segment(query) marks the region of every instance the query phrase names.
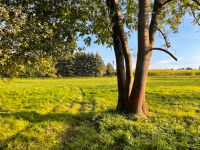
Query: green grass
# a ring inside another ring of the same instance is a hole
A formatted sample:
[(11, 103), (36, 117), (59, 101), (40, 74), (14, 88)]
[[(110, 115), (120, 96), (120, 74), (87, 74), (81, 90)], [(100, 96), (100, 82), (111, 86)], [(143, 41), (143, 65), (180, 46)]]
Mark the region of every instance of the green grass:
[(15, 79), (10, 82), (0, 82), (0, 149), (31, 149), (35, 150), (58, 149), (109, 149), (113, 150), (130, 149), (130, 150), (137, 149), (178, 149), (182, 150), (187, 149), (200, 149), (200, 78), (152, 78), (148, 79), (147, 96), (148, 108), (149, 114), (148, 119), (141, 118), (133, 116), (121, 115), (114, 113), (117, 97), (117, 93), (116, 78), (70, 78), (68, 79)]
[(156, 69), (154, 70), (149, 70), (148, 74), (149, 76), (153, 76), (168, 77), (187, 77), (185, 76), (189, 77), (187, 76), (193, 77), (197, 76), (198, 78), (200, 75), (200, 70), (166, 70), (160, 69)]

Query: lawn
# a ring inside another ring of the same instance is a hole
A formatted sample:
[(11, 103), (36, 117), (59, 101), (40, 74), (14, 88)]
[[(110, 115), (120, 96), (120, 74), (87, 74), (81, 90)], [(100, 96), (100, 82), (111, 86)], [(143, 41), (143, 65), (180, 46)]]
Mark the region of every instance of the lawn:
[(137, 149), (178, 149), (182, 150), (187, 149), (200, 149), (200, 78), (167, 78), (151, 77), (148, 81), (147, 93), (148, 111), (148, 119), (141, 118), (131, 115), (119, 115), (114, 112), (117, 100), (117, 91), (116, 78), (113, 77), (109, 78), (79, 78), (57, 79), (15, 79), (9, 82), (0, 81), (0, 149), (29, 149), (33, 150), (60, 149), (75, 149), (79, 150), (96, 149), (109, 149), (113, 150), (130, 149), (130, 150)]

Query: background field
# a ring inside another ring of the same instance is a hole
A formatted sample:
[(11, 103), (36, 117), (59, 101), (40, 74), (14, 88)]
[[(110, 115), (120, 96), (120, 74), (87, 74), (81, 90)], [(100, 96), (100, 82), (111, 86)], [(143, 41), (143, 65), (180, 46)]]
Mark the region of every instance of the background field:
[(155, 70), (150, 70), (148, 73), (149, 76), (153, 76), (166, 77), (184, 77), (188, 76), (186, 77), (190, 76), (193, 77), (198, 76), (196, 77), (200, 76), (200, 70), (162, 70), (164, 69), (160, 70), (159, 69)]
[(0, 149), (79, 149), (132, 149), (196, 149), (200, 149), (200, 78), (155, 78), (151, 77), (148, 81), (147, 94), (147, 98), (149, 115), (148, 119), (139, 118), (134, 116), (120, 115), (114, 113), (117, 97), (116, 77), (111, 78), (79, 78), (57, 79), (15, 79), (10, 82), (6, 82), (0, 81)]

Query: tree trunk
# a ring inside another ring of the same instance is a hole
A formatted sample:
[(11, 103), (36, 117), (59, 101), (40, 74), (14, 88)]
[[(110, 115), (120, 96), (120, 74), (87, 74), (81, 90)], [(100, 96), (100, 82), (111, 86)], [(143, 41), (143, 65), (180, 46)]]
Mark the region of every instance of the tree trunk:
[(123, 52), (121, 48), (120, 40), (119, 40), (118, 36), (115, 35), (115, 31), (113, 35), (114, 47), (115, 55), (116, 59), (117, 75), (118, 91), (118, 100), (117, 109), (116, 107), (117, 112), (123, 112), (125, 107), (125, 90), (124, 92), (125, 88), (125, 69)]
[[(132, 86), (133, 77), (132, 66), (132, 62), (129, 48), (128, 47), (128, 42), (124, 31), (121, 12), (119, 6), (118, 0), (107, 0), (107, 5), (111, 13), (111, 18), (113, 25), (113, 39), (116, 58), (117, 66), (118, 88), (119, 95), (117, 109), (120, 113), (121, 112), (131, 113), (143, 116), (147, 115), (145, 96), (147, 77), (148, 73), (149, 65), (154, 47), (155, 38), (158, 27), (158, 17), (161, 9), (163, 5), (160, 2), (160, 0), (155, 0), (154, 2), (152, 15), (150, 24), (149, 25), (150, 8), (151, 0), (143, 0), (139, 1), (138, 29), (138, 52), (136, 68), (134, 82)], [(169, 55), (174, 58), (173, 55)]]
[(128, 42), (125, 34), (123, 25), (121, 12), (119, 8), (119, 4), (118, 0), (107, 0), (107, 5), (111, 15), (111, 21), (113, 24), (113, 39), (114, 47), (116, 58), (117, 69), (118, 87), (118, 98), (117, 111), (122, 112), (126, 111), (125, 108), (125, 103), (127, 103), (131, 90), (133, 78), (132, 62), (131, 57), (130, 50), (128, 46)]
[(150, 0), (142, 0), (144, 1), (139, 1), (139, 7), (138, 26), (138, 51), (136, 68), (134, 82), (130, 97), (128, 103), (127, 108), (128, 106), (128, 112), (131, 113), (139, 115), (144, 116), (146, 115), (146, 111), (145, 94), (147, 77), (149, 64), (152, 52), (146, 53), (146, 51), (150, 48), (149, 33), (149, 20), (150, 4)]
[(131, 92), (133, 80), (133, 73), (132, 62), (130, 50), (128, 44), (127, 36), (126, 35), (124, 31), (124, 27), (122, 19), (122, 14), (119, 7), (119, 1), (117, 0), (110, 0), (112, 4), (114, 7), (114, 16), (112, 17), (116, 18), (113, 20), (114, 25), (117, 27), (117, 30), (113, 32), (117, 32), (118, 35), (120, 40), (124, 56), (125, 59), (126, 73), (125, 91), (125, 95), (127, 100)]
[(138, 53), (136, 69), (133, 87), (132, 90), (128, 105), (129, 111), (129, 112), (143, 116), (146, 116), (147, 114), (145, 96), (146, 86), (148, 71), (149, 65), (152, 55), (152, 51), (147, 53), (148, 50), (154, 47), (154, 45), (156, 33), (158, 26), (157, 20), (158, 20), (159, 11), (159, 7), (160, 5), (159, 0), (155, 0), (154, 3), (153, 11), (150, 26), (149, 23), (150, 1), (151, 0), (146, 0), (144, 1), (140, 1), (139, 8), (138, 32)]

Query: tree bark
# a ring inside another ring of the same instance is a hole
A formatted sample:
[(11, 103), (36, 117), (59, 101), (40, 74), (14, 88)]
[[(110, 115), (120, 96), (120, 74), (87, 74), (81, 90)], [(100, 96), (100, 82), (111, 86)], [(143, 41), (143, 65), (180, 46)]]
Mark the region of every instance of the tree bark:
[(111, 21), (113, 24), (113, 29), (112, 27), (113, 33), (113, 41), (116, 58), (117, 69), (118, 89), (118, 98), (117, 111), (121, 112), (125, 112), (126, 111), (125, 107), (126, 108), (125, 104), (129, 101), (128, 100), (130, 94), (133, 81), (133, 76), (132, 61), (129, 47), (128, 46), (128, 41), (125, 34), (123, 25), (121, 12), (119, 7), (119, 3), (118, 0), (107, 0), (107, 5), (109, 10), (111, 14)]
[[(160, 5), (159, 0), (155, 0), (154, 3), (153, 11), (150, 26), (149, 23), (150, 1), (150, 0), (139, 1), (139, 9), (138, 30), (138, 54), (134, 82), (131, 94), (128, 105), (129, 111), (131, 113), (137, 114), (142, 116), (146, 116), (147, 114), (145, 96), (147, 78), (149, 65), (152, 55), (152, 51), (149, 51), (149, 49), (153, 49), (155, 40), (156, 33), (158, 26), (157, 19), (158, 21), (159, 9)], [(148, 50), (149, 52), (147, 53)]]
[[(120, 40), (119, 40), (118, 36), (115, 35), (116, 32), (113, 33), (114, 48), (116, 60), (117, 74), (118, 93), (118, 98), (117, 109), (116, 107), (117, 112), (123, 112), (125, 108), (125, 90), (124, 92), (125, 88), (125, 68), (124, 61), (125, 63), (123, 52), (121, 48)], [(114, 30), (116, 29), (113, 26)]]
[(133, 81), (133, 73), (132, 62), (130, 50), (128, 44), (127, 36), (126, 35), (124, 31), (124, 27), (122, 19), (122, 15), (119, 6), (119, 1), (117, 0), (111, 0), (111, 2), (114, 6), (114, 13), (115, 21), (112, 23), (114, 23), (118, 30), (117, 29), (118, 34), (121, 44), (125, 60), (126, 71), (126, 75), (125, 90), (125, 94), (127, 101), (129, 96), (130, 95)]
[(138, 26), (138, 51), (136, 67), (135, 76), (133, 86), (130, 97), (128, 103), (128, 109), (129, 113), (138, 114), (136, 115), (146, 116), (146, 110), (145, 95), (147, 76), (149, 63), (151, 56), (152, 51), (147, 54), (146, 53), (150, 46), (149, 31), (149, 22), (150, 2), (151, 4), (150, 0), (142, 0), (144, 1), (139, 1), (139, 7)]
[(154, 1), (153, 11), (150, 24), (149, 25), (150, 7), (151, 1), (147, 0), (139, 1), (138, 29), (138, 52), (134, 82), (132, 85), (133, 75), (132, 66), (132, 62), (129, 48), (128, 47), (128, 42), (124, 31), (121, 12), (119, 8), (119, 4), (118, 0), (107, 0), (107, 4), (110, 11), (112, 15), (113, 31), (113, 39), (116, 58), (117, 66), (118, 90), (119, 95), (118, 100), (117, 111), (122, 112), (131, 113), (143, 116), (147, 115), (145, 96), (147, 78), (150, 60), (151, 60), (153, 49), (155, 40), (156, 32), (158, 28), (158, 17), (160, 9), (162, 5), (159, 0)]

